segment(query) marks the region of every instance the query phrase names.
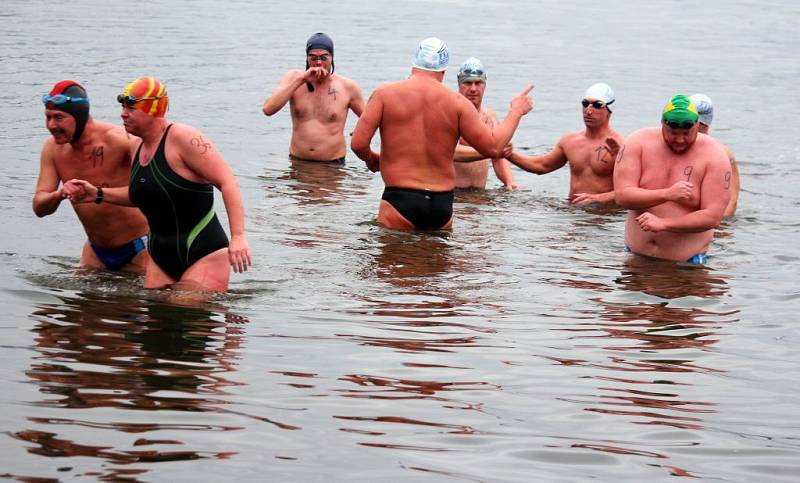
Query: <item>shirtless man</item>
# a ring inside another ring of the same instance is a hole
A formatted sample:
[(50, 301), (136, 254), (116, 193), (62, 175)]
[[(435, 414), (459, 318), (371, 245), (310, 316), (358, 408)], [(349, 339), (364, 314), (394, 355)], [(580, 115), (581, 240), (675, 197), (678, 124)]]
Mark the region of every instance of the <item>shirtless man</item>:
[[(531, 111), (533, 103), (528, 94), (533, 87), (529, 86), (511, 102), (511, 108), (503, 123), (492, 132), (481, 120), (474, 105), (461, 95), (443, 86), (442, 81), (450, 58), (446, 45), (438, 38), (428, 38), (419, 43), (409, 79), (381, 86), (374, 91), (354, 131), (351, 148), (372, 172), (380, 171), (386, 186), (379, 207), (378, 222), (387, 228), (402, 229), (449, 229), (452, 224), (453, 191), (455, 186), (455, 171), (453, 159), (456, 146), (460, 136), (486, 158), (502, 158), (503, 148), (508, 144), (522, 116)], [(379, 127), (381, 138), (381, 154), (372, 152), (370, 142)]]
[(661, 128), (642, 128), (629, 136), (620, 150), (614, 175), (616, 203), (629, 210), (625, 231), (626, 249), (632, 253), (658, 258), (702, 264), (707, 260), (706, 252), (730, 198), (731, 180), (731, 166), (724, 147), (712, 138), (698, 133), (698, 113), (688, 96), (676, 95), (670, 99), (663, 112)]
[[(470, 101), (478, 111), (482, 122), (492, 129), (499, 123), (496, 113), (492, 110), (482, 106), (482, 100), (485, 92), (487, 75), (482, 64), (478, 59), (471, 57), (462, 64), (457, 75), (459, 93)], [(467, 144), (464, 140), (460, 139), (456, 149), (454, 158), (456, 179), (455, 186), (460, 189), (469, 188), (484, 189), (487, 181), (489, 160)], [(496, 158), (491, 160), (494, 172), (497, 177), (508, 189), (512, 190), (520, 188), (514, 183), (510, 163), (503, 158)], [(504, 149), (504, 155), (510, 154), (512, 149), (510, 145)]]
[(572, 204), (614, 203), (614, 187), (613, 182), (614, 160), (624, 137), (610, 127), (611, 106), (615, 99), (613, 91), (607, 84), (597, 83), (588, 88), (581, 102), (585, 130), (565, 134), (551, 151), (541, 156), (528, 156), (514, 152), (506, 158), (524, 170), (541, 175), (554, 171), (569, 163), (570, 171), (570, 184), (569, 199)]
[(316, 33), (309, 38), (306, 45), (306, 70), (291, 70), (286, 73), (273, 93), (265, 100), (262, 111), (268, 117), (281, 110), (285, 104), (289, 101), (292, 124), (292, 134), (289, 156), (293, 160), (345, 162), (346, 146), (343, 132), (349, 108), (359, 117), (363, 111), (365, 103), (359, 86), (355, 81), (334, 73), (334, 51), (332, 39), (323, 33)]
[[(700, 133), (708, 135), (713, 117), (713, 104), (710, 98), (703, 94), (695, 94), (690, 97), (698, 112), (699, 118), (699, 124), (698, 129)], [(730, 162), (732, 175), (731, 180), (730, 200), (725, 210), (723, 217), (729, 217), (734, 215), (737, 209), (740, 186), (740, 176), (737, 163), (735, 157), (729, 148), (723, 144)]]
[[(64, 185), (64, 193), (75, 204), (92, 201), (139, 207), (147, 218), (151, 230), (148, 248), (151, 256), (144, 278), (144, 288), (163, 288), (174, 284), (182, 290), (226, 292), (231, 268), (242, 273), (251, 263), (249, 248), (244, 233), (244, 210), (238, 184), (224, 158), (201, 132), (189, 125), (168, 122), (165, 117), (169, 101), (166, 87), (154, 77), (141, 77), (131, 82), (117, 98), (122, 107), (121, 117), (126, 130), (142, 140), (135, 151), (129, 184), (121, 187), (103, 189), (81, 179), (72, 179)], [(229, 221), (231, 236), (229, 241), (214, 211), (214, 186), (221, 191)]]
[[(131, 168), (130, 139), (124, 130), (109, 123), (95, 121), (89, 114), (90, 106), (86, 90), (75, 81), (65, 80), (56, 84), (50, 92), (42, 98), (45, 107), (46, 125), (52, 136), (45, 142), (40, 159), (40, 171), (33, 202), (33, 211), (40, 218), (55, 212), (64, 198), (60, 183), (73, 178), (83, 178), (100, 187), (127, 186)], [(73, 207), (88, 237), (81, 254), (80, 263), (84, 267), (131, 271), (143, 273), (148, 259), (146, 250), (148, 225), (142, 213), (136, 208), (91, 203)]]

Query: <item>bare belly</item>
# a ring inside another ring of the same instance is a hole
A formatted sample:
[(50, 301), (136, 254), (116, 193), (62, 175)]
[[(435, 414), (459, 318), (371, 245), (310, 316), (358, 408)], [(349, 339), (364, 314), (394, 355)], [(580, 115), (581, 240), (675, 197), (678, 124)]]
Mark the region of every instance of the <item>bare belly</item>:
[(306, 160), (329, 161), (346, 157), (346, 145), (343, 133), (343, 125), (338, 122), (332, 125), (315, 122), (304, 122), (302, 126), (294, 126), (290, 147), (290, 154)]
[(488, 170), (490, 161), (488, 159), (467, 163), (455, 163), (455, 188), (478, 188), (482, 189), (486, 186), (488, 175)]
[(633, 253), (664, 259), (683, 261), (688, 260), (698, 253), (706, 252), (713, 238), (713, 229), (698, 233), (650, 232), (643, 231), (635, 219), (640, 212), (630, 210), (628, 214), (625, 231), (625, 244)]

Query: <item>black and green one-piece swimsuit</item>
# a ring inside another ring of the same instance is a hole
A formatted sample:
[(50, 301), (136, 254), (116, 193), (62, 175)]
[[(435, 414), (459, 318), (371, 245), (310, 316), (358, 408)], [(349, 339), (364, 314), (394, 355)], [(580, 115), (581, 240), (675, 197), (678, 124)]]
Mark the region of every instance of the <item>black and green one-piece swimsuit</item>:
[(147, 219), (150, 227), (148, 249), (151, 257), (158, 266), (173, 279), (178, 280), (191, 265), (208, 254), (228, 246), (228, 239), (215, 213), (213, 188), (212, 184), (200, 184), (185, 179), (172, 170), (166, 161), (165, 144), (171, 124), (165, 131), (153, 158), (145, 167), (140, 164), (141, 144), (134, 158), (129, 187), (129, 195), (132, 202), (140, 209)]

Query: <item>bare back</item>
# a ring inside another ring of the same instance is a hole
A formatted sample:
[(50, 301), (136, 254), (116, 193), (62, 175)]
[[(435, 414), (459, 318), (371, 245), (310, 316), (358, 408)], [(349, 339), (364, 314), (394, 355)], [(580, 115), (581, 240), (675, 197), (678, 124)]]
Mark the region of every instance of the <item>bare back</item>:
[[(109, 187), (128, 186), (131, 168), (130, 139), (122, 128), (109, 123), (92, 121), (85, 131), (77, 148), (70, 144), (57, 145), (52, 138), (47, 141), (42, 151), (42, 168), (36, 192), (56, 190), (59, 183), (72, 179), (84, 179), (96, 186)], [(148, 226), (145, 218), (137, 208), (120, 206), (108, 203), (97, 204), (89, 203), (72, 205), (84, 228), (90, 241), (96, 246), (103, 248), (117, 247), (148, 233)]]
[(381, 87), (376, 93), (382, 104), (382, 115), (380, 124), (381, 144), (381, 172), (386, 186), (444, 191), (453, 190), (455, 177), (453, 155), (460, 134), (459, 125), (462, 112), (467, 108), (471, 109), (477, 119), (477, 113), (472, 105), (459, 94), (448, 89), (436, 80), (413, 75), (410, 79)]

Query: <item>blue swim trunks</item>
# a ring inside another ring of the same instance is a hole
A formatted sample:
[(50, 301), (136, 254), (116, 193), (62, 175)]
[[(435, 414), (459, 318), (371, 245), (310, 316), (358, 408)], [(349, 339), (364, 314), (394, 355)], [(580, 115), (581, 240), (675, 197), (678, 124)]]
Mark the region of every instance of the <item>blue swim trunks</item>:
[(90, 243), (91, 248), (97, 256), (109, 270), (118, 270), (129, 263), (142, 251), (147, 247), (148, 237), (149, 236), (145, 235), (116, 248), (99, 248)]
[[(707, 263), (708, 259), (707, 252), (702, 252), (695, 255), (685, 262), (702, 265)], [(624, 248), (624, 252), (629, 253), (634, 253), (629, 247), (625, 246)]]

